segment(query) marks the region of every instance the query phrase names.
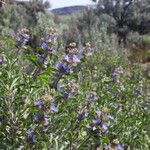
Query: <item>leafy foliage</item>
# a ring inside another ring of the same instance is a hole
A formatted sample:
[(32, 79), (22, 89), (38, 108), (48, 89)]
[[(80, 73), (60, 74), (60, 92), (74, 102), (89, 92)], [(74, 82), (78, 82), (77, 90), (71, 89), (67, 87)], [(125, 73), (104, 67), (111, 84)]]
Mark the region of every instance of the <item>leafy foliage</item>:
[[(148, 79), (141, 74), (138, 66), (132, 67), (128, 64), (127, 58), (106, 50), (95, 50), (88, 42), (81, 50), (77, 48), (76, 43), (70, 43), (67, 49), (62, 51), (60, 56), (60, 50), (57, 49), (57, 37), (56, 30), (51, 28), (47, 34), (40, 39), (40, 46), (35, 52), (28, 44), (28, 40), (32, 37), (28, 29), (23, 29), (16, 34), (17, 35), (1, 37), (1, 45), (0, 88), (1, 94), (0, 99), (1, 101), (0, 106), (1, 110), (0, 117), (0, 137), (2, 142), (0, 146), (3, 149), (92, 149), (94, 150), (99, 148), (110, 149), (149, 149), (149, 123), (148, 119), (149, 113), (149, 96)], [(129, 73), (127, 68), (131, 69)]]
[[(68, 16), (55, 16), (47, 11), (48, 5), (42, 1), (37, 0), (27, 3), (21, 2), (16, 5), (3, 5), (0, 9), (0, 48), (0, 89), (1, 93), (0, 98), (0, 149), (20, 149), (24, 150), (28, 149), (77, 150), (102, 150), (121, 150), (125, 149), (148, 150), (150, 143), (149, 121), (150, 91), (150, 86), (149, 81), (150, 77), (149, 68), (149, 29), (147, 25), (149, 22), (149, 0), (139, 1), (122, 1), (109, 0), (104, 1), (100, 0), (96, 9), (87, 8), (84, 13)], [(118, 45), (119, 40), (123, 41), (123, 45)], [(137, 62), (144, 62), (145, 64), (134, 63)]]

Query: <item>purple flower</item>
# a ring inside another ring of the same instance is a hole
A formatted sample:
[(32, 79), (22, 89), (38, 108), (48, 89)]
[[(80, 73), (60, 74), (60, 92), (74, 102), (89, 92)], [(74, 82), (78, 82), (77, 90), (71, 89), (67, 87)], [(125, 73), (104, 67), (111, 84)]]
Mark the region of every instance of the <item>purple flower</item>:
[(74, 147), (72, 147), (71, 150), (76, 150), (76, 148)]
[(68, 73), (70, 74), (74, 72), (73, 71), (69, 66), (65, 65), (64, 67), (63, 65), (64, 70)]
[(57, 107), (53, 105), (54, 106), (50, 106), (50, 110), (54, 112), (58, 112), (58, 107)]
[(80, 53), (83, 53), (84, 51), (83, 47), (82, 49), (81, 47), (79, 50)]
[(32, 142), (35, 143), (37, 142), (37, 140), (35, 136), (32, 136)]
[(94, 100), (97, 101), (100, 99), (96, 96), (94, 96)]
[(107, 115), (109, 119), (110, 119), (114, 120), (114, 116), (108, 115)]
[(103, 113), (99, 110), (98, 110), (96, 111), (95, 111), (98, 117), (100, 118), (102, 114)]
[(22, 38), (18, 37), (17, 36), (16, 41), (21, 41), (21, 39)]
[(88, 51), (87, 56), (92, 56), (93, 54), (93, 52), (89, 52)]
[(108, 124), (104, 122), (102, 125), (102, 128), (105, 132), (108, 128)]
[(44, 58), (41, 58), (37, 61), (40, 61), (38, 62), (44, 64), (45, 60)]
[(75, 55), (73, 57), (74, 62), (80, 62), (80, 58), (81, 59), (79, 56)]
[(25, 132), (30, 136), (33, 136), (34, 132), (34, 130), (29, 130)]
[(15, 34), (13, 33), (9, 33), (8, 36), (12, 38), (16, 37), (15, 36)]
[(55, 37), (48, 37), (47, 40), (49, 43), (55, 43), (57, 40), (57, 38)]
[(56, 53), (56, 48), (54, 47), (50, 47), (49, 49), (52, 53)]
[(98, 119), (94, 119), (96, 120), (92, 120), (93, 124), (98, 125), (100, 125), (100, 120)]
[(41, 47), (43, 50), (47, 50), (48, 46), (44, 41), (41, 45)]
[(72, 87), (71, 90), (72, 93), (76, 91), (76, 87)]
[(43, 116), (44, 118), (48, 118), (48, 114), (44, 114)]
[(24, 29), (22, 30), (17, 33), (16, 42), (17, 42), (16, 45), (17, 47), (21, 47), (25, 49), (28, 47), (25, 46), (28, 41), (29, 41), (30, 37), (29, 33), (28, 35), (28, 30)]
[(61, 87), (58, 83), (56, 87), (58, 91), (59, 89), (60, 91)]
[(45, 104), (41, 101), (37, 101), (33, 103), (35, 104), (33, 105), (38, 106), (43, 105)]
[(88, 113), (87, 108), (83, 108), (81, 112), (79, 112), (79, 114), (77, 118), (80, 119), (78, 120), (84, 119), (88, 117)]
[(93, 126), (91, 126), (87, 125), (86, 127), (91, 130), (93, 130)]
[(65, 60), (70, 63), (72, 63), (73, 66), (77, 66), (77, 63), (80, 62), (80, 58), (76, 55), (70, 54), (70, 53), (66, 55)]
[(65, 58), (65, 60), (69, 62), (71, 60), (73, 60), (73, 55), (71, 54), (67, 54)]
[(70, 74), (74, 72), (73, 71), (69, 66), (64, 63), (60, 63), (56, 65), (56, 68), (60, 70), (62, 69), (68, 73)]
[(56, 68), (60, 70), (61, 69), (63, 68), (63, 63), (58, 63), (60, 64), (56, 64)]
[(39, 121), (41, 121), (43, 119), (43, 115), (38, 115), (40, 114), (34, 116), (34, 120)]
[(53, 38), (49, 37), (47, 39), (48, 42), (53, 42)]
[(68, 96), (69, 100), (71, 98), (73, 98), (73, 94), (71, 93), (69, 93)]
[(89, 101), (86, 102), (87, 107), (88, 106), (92, 106), (90, 107), (94, 106), (94, 101), (89, 100)]
[(124, 150), (123, 146), (119, 145), (118, 144), (117, 150)]
[(25, 49), (28, 48), (23, 44), (21, 44), (21, 47)]
[(26, 131), (26, 132), (32, 141), (33, 143), (37, 142), (37, 140), (34, 134), (34, 130), (30, 130)]
[(34, 116), (34, 120), (39, 121), (41, 121), (45, 119), (46, 118), (48, 118), (48, 115), (47, 114), (41, 115), (42, 114), (38, 114)]

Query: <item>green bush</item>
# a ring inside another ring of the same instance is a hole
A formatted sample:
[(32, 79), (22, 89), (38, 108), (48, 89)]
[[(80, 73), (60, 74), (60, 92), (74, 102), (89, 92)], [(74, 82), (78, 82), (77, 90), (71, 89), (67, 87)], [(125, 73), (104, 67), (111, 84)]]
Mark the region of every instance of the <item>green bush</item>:
[[(1, 101), (0, 106), (0, 149), (57, 149), (75, 149), (82, 150), (86, 149), (93, 150), (100, 148), (109, 149), (139, 149), (149, 150), (150, 139), (149, 134), (149, 89), (147, 85), (148, 81), (141, 73), (138, 66), (133, 66), (130, 71), (130, 75), (127, 73), (129, 66), (127, 58), (114, 53), (113, 51), (99, 50), (95, 50), (88, 42), (81, 50), (77, 48), (76, 43), (70, 43), (66, 50), (62, 48), (61, 52), (57, 48), (57, 37), (56, 30), (52, 28), (44, 37), (40, 38), (39, 45), (41, 45), (34, 50), (27, 44), (31, 37), (29, 30), (23, 29), (16, 34), (10, 37), (6, 36), (0, 38), (0, 50), (1, 54), (0, 61), (0, 89), (1, 93), (0, 98)], [(31, 69), (30, 71), (25, 68)]]

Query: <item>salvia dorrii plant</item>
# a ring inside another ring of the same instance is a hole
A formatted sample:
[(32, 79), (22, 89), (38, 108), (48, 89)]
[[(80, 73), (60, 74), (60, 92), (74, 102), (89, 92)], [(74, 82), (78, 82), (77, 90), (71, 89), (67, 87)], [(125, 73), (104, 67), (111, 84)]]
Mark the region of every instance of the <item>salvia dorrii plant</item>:
[(0, 149), (28, 150), (32, 149), (63, 150), (111, 150), (140, 149), (149, 150), (149, 128), (149, 91), (148, 80), (139, 73), (137, 68), (133, 68), (131, 77), (126, 76), (126, 64), (121, 56), (117, 56), (109, 51), (99, 51), (92, 47), (90, 43), (85, 44), (85, 47), (80, 49), (75, 43), (70, 43), (67, 49), (60, 52), (57, 48), (57, 31), (53, 27), (47, 34), (42, 36), (38, 47), (33, 49), (29, 44), (32, 36), (29, 30), (25, 28), (14, 35), (0, 36), (0, 89), (1, 93), (0, 98)]

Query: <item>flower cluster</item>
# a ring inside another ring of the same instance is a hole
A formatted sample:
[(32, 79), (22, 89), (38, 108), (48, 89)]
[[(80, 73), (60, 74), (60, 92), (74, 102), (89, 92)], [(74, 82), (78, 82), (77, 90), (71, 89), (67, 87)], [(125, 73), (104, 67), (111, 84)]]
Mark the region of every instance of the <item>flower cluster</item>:
[(105, 133), (108, 129), (108, 123), (109, 119), (114, 119), (113, 116), (109, 115), (108, 112), (109, 110), (106, 108), (104, 108), (103, 111), (97, 110), (98, 111), (94, 111), (96, 112), (96, 117), (97, 115), (96, 119), (94, 119), (92, 120), (92, 124), (91, 126), (87, 126), (90, 130), (96, 134), (96, 135), (101, 136), (104, 131)]
[(58, 63), (56, 66), (56, 68), (58, 71), (62, 73), (63, 72), (65, 72), (69, 74), (73, 73), (73, 69), (68, 65), (66, 63), (62, 62), (63, 63)]
[(78, 113), (77, 119), (80, 120), (86, 119), (88, 116), (88, 110), (86, 106), (79, 112)]
[(70, 65), (75, 67), (76, 66), (77, 66), (79, 62), (80, 62), (82, 57), (79, 55), (79, 52), (77, 48), (76, 47), (76, 43), (70, 43), (69, 48), (67, 50), (67, 55), (65, 57), (66, 62)]
[(16, 41), (17, 45), (16, 43), (17, 48), (22, 48), (26, 49), (27, 48), (26, 45), (30, 38), (29, 30), (25, 28), (24, 28), (17, 33)]
[(116, 67), (113, 73), (113, 80), (115, 83), (119, 83), (120, 81), (120, 77), (122, 73), (123, 75), (123, 71), (121, 67), (118, 67), (117, 69)]
[(27, 141), (35, 143), (36, 142), (37, 142), (36, 136), (34, 134), (34, 130), (28, 130), (27, 132), (26, 130), (27, 137)]
[(42, 50), (47, 51), (45, 52), (51, 54), (52, 53), (56, 53), (56, 47), (57, 43), (56, 45), (57, 41), (57, 34), (56, 29), (52, 28), (51, 27), (50, 32), (47, 36), (41, 38), (42, 42), (41, 46)]
[(68, 98), (71, 98), (82, 91), (80, 91), (80, 87), (79, 83), (78, 83), (74, 80), (70, 80), (72, 81), (68, 81), (67, 83), (69, 87), (67, 91), (68, 95)]
[(87, 100), (86, 105), (89, 106), (93, 106), (95, 103), (96, 102), (100, 99), (97, 97), (97, 94), (95, 90), (92, 91), (86, 95)]
[(82, 57), (83, 56), (79, 55), (79, 52), (77, 48), (76, 47), (76, 43), (70, 43), (68, 50), (67, 48), (67, 53), (63, 61), (58, 63), (56, 66), (56, 68), (60, 74), (61, 73), (64, 72), (69, 74), (73, 73), (74, 67), (77, 67), (78, 63), (81, 62)]
[(48, 34), (44, 37), (41, 38), (42, 41), (41, 46), (42, 51), (39, 52), (40, 58), (39, 57), (39, 62), (40, 64), (44, 64), (46, 66), (48, 64), (48, 60), (50, 59), (52, 54), (56, 53), (57, 47), (57, 34), (56, 29), (52, 28), (51, 28), (49, 32), (49, 34)]
[[(72, 74), (77, 67), (81, 61), (82, 60), (84, 59), (84, 54), (81, 54), (81, 50), (80, 52), (79, 49), (77, 47), (76, 43), (70, 43), (68, 48), (67, 49), (66, 53), (67, 51), (67, 53), (63, 60), (57, 64), (56, 63), (56, 67), (55, 68), (57, 69), (54, 76), (54, 82), (51, 84), (56, 88), (57, 85), (59, 81), (63, 75), (64, 74)], [(69, 97), (73, 97), (71, 96), (72, 94), (72, 92), (71, 92)], [(90, 52), (92, 51), (90, 50), (89, 50)], [(87, 46), (89, 46), (88, 44)]]
[(52, 96), (44, 96), (41, 98), (43, 99), (35, 102), (34, 101), (34, 105), (38, 108), (39, 112), (39, 114), (37, 114), (34, 116), (34, 120), (39, 122), (40, 123), (44, 125), (48, 125), (49, 124), (48, 121), (48, 114), (56, 112), (58, 112), (58, 108), (56, 104), (55, 105), (55, 101)]

